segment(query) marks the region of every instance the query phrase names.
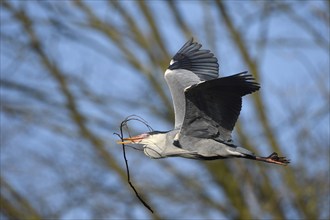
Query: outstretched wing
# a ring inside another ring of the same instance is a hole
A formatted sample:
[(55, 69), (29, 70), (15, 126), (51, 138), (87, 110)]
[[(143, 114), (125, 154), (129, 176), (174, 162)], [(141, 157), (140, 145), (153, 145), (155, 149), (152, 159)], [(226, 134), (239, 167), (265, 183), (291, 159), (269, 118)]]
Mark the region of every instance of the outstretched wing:
[(209, 50), (201, 49), (202, 45), (196, 42), (193, 42), (193, 38), (189, 39), (175, 55), (172, 59), (170, 65), (168, 69), (172, 70), (177, 69), (185, 69), (191, 71), (197, 75), (202, 81), (218, 78), (219, 67), (217, 58)]
[(242, 104), (242, 96), (255, 92), (260, 88), (259, 84), (253, 81), (253, 77), (243, 72), (238, 74), (199, 83), (200, 84), (193, 85), (185, 90), (185, 96), (186, 100), (185, 104), (186, 108), (184, 119), (180, 132), (179, 137), (183, 135), (202, 138), (210, 138), (217, 139), (221, 141), (229, 141), (231, 138), (231, 131), (232, 131), (240, 113)]
[(216, 57), (208, 50), (201, 49), (202, 45), (196, 42), (194, 42), (192, 37), (188, 42), (186, 42), (180, 50), (176, 54), (172, 59), (168, 68), (165, 73), (165, 79), (169, 87), (172, 96), (175, 114), (175, 128), (181, 128), (184, 119), (185, 109), (185, 97), (184, 92), (185, 88), (190, 86), (201, 82), (201, 81), (213, 79), (218, 77), (218, 70), (219, 66)]

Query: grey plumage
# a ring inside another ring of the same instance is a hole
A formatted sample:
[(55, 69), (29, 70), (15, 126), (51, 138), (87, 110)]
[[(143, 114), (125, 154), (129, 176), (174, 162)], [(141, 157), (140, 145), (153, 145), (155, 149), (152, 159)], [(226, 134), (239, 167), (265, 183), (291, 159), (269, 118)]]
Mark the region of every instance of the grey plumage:
[(189, 158), (210, 160), (234, 157), (238, 157), (255, 160), (284, 165), (290, 162), (284, 157), (279, 157), (275, 152), (268, 157), (258, 157), (248, 150), (244, 148), (235, 146), (231, 138), (231, 133), (240, 113), (242, 105), (242, 97), (256, 91), (260, 88), (259, 84), (254, 81), (253, 77), (245, 72), (226, 77), (218, 78), (218, 73), (219, 67), (217, 58), (208, 50), (201, 49), (202, 45), (190, 39), (175, 55), (171, 61), (169, 66), (165, 73), (165, 79), (168, 85), (172, 96), (175, 114), (175, 122), (174, 129), (168, 132), (151, 132), (142, 134), (134, 137), (126, 138), (120, 143), (129, 144), (143, 144), (145, 154), (152, 158), (162, 158), (172, 156), (177, 156)]

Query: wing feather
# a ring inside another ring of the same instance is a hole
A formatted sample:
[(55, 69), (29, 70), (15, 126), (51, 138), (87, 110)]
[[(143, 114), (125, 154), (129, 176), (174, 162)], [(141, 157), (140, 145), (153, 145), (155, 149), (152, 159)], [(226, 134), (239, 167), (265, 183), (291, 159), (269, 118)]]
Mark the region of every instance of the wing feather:
[(184, 44), (180, 50), (176, 53), (172, 59), (173, 63), (167, 68), (171, 70), (180, 69), (185, 69), (191, 71), (199, 77), (203, 81), (218, 78), (219, 67), (217, 58), (209, 50), (201, 49), (202, 45), (196, 42), (193, 42), (193, 38), (192, 38)]
[(242, 96), (255, 92), (260, 88), (259, 84), (253, 81), (253, 77), (243, 72), (238, 74), (199, 83), (190, 87), (185, 90), (186, 107), (184, 119), (179, 136), (183, 135), (202, 138), (209, 138), (218, 139), (222, 141), (227, 141), (231, 139), (231, 132), (233, 129), (240, 113), (242, 102)]

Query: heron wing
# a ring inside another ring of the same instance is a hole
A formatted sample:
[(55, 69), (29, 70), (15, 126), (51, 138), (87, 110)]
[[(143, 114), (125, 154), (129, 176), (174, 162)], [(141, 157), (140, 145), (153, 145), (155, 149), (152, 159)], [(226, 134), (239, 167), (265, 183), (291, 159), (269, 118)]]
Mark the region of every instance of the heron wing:
[(243, 72), (238, 74), (199, 83), (189, 87), (185, 91), (185, 105), (186, 107), (184, 119), (179, 136), (179, 142), (182, 135), (203, 138), (208, 138), (217, 139), (221, 141), (229, 141), (231, 138), (231, 131), (232, 131), (240, 113), (242, 102), (242, 96), (255, 92), (260, 88), (259, 84), (253, 81), (253, 77)]
[(219, 67), (217, 58), (208, 50), (201, 49), (202, 45), (196, 42), (193, 42), (193, 38), (185, 43), (172, 59), (170, 65), (165, 73), (165, 79), (169, 87), (172, 96), (175, 114), (175, 128), (177, 129), (181, 127), (184, 119), (185, 109), (185, 100), (184, 89), (205, 80), (210, 80), (218, 77), (218, 71)]
[(168, 69), (185, 69), (191, 71), (197, 75), (200, 79), (200, 80), (204, 81), (213, 79), (218, 78), (218, 73), (219, 69), (218, 60), (210, 50), (201, 49), (202, 45), (196, 42), (193, 42), (193, 37), (187, 41), (177, 53), (176, 53), (172, 59), (171, 64)]

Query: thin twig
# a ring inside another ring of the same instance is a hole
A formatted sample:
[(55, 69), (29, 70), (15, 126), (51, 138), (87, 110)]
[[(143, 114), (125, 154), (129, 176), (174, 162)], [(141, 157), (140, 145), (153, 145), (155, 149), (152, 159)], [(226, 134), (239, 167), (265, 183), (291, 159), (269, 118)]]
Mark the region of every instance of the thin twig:
[[(127, 176), (127, 180), (129, 184), (135, 193), (136, 196), (145, 207), (152, 213), (154, 213), (151, 207), (142, 199), (133, 185), (130, 180), (130, 175), (129, 171), (128, 162), (126, 157), (125, 144), (122, 144), (123, 154), (124, 159), (125, 161)], [(123, 142), (123, 128), (124, 126), (127, 127), (127, 122), (131, 121), (132, 120), (136, 120), (141, 122), (146, 125), (149, 130), (153, 130), (152, 129), (147, 123), (147, 122), (138, 116), (134, 115), (130, 115), (132, 116), (128, 116), (125, 120), (121, 122), (120, 129), (120, 134), (116, 133), (113, 134), (117, 135)]]

